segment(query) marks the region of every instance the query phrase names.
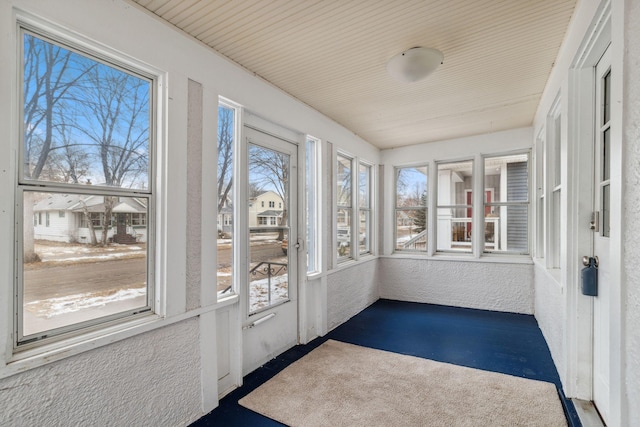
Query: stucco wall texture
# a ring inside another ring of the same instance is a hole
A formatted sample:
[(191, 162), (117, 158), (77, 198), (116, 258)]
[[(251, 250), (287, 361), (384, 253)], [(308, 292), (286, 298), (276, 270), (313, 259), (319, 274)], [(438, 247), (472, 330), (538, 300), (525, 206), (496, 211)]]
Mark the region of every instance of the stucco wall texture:
[(348, 267), (341, 268), (332, 272), (327, 279), (327, 318), (328, 330), (330, 330), (346, 321), (373, 303), (379, 298), (378, 281), (376, 277), (377, 262), (374, 258), (373, 260)]
[(547, 273), (546, 268), (537, 265), (534, 267), (535, 277), (535, 317), (548, 345), (560, 378), (566, 385), (566, 350), (563, 343), (564, 343), (566, 319), (563, 291), (562, 287)]
[(0, 380), (0, 426), (147, 426), (171, 426), (184, 425), (200, 417), (200, 364), (198, 342), (198, 319), (189, 320), (128, 339), (51, 364)]
[(533, 314), (534, 300), (533, 264), (521, 264), (449, 261), (441, 260), (380, 258), (378, 269), (381, 298), (446, 305), (525, 314)]
[(622, 300), (625, 305), (622, 312), (627, 314), (623, 320), (623, 341), (626, 345), (623, 354), (623, 391), (626, 395), (627, 408), (622, 411), (627, 413), (626, 426), (640, 426), (640, 412), (637, 405), (640, 401), (640, 270), (637, 263), (640, 258), (640, 187), (640, 38), (640, 0), (627, 0), (625, 4), (625, 32), (626, 54), (624, 68), (624, 79), (625, 95), (623, 99), (624, 106), (623, 135), (623, 192), (624, 196), (623, 205), (623, 282), (626, 286), (622, 291)]

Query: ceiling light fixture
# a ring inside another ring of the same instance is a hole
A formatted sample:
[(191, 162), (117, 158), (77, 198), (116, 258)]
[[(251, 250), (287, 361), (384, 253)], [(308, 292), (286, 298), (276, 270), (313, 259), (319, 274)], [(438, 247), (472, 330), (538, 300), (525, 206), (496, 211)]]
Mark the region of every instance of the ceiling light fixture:
[(436, 49), (419, 47), (414, 47), (396, 55), (389, 60), (386, 67), (389, 74), (394, 78), (399, 81), (408, 83), (418, 81), (426, 77), (437, 69), (438, 66), (443, 63), (444, 56), (442, 52)]

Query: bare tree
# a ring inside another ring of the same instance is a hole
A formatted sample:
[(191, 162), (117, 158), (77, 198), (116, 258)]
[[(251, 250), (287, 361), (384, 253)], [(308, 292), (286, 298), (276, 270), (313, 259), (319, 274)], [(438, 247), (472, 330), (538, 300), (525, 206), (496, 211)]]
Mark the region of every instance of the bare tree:
[[(74, 125), (91, 140), (97, 148), (97, 161), (101, 166), (106, 185), (115, 187), (134, 186), (138, 177), (144, 174), (143, 185), (146, 185), (148, 170), (149, 146), (149, 82), (107, 66), (96, 66), (87, 71), (86, 86), (81, 99), (84, 108), (82, 118)], [(99, 244), (106, 245), (114, 207), (118, 198), (111, 196), (104, 196), (104, 217), (102, 235)], [(94, 125), (86, 126), (87, 122)]]
[(231, 192), (233, 183), (233, 159), (234, 125), (234, 111), (221, 105), (218, 111), (218, 159), (217, 182), (218, 208), (219, 213), (227, 202)]
[[(60, 121), (60, 117), (56, 113), (68, 94), (88, 70), (78, 71), (71, 52), (67, 50), (28, 34), (24, 35), (24, 66), (23, 85), (24, 109), (24, 145), (23, 149), (24, 177), (28, 179), (40, 179), (44, 169), (50, 162), (50, 156), (53, 150), (59, 149), (62, 145), (55, 130)], [(38, 259), (34, 249), (34, 229), (29, 225), (33, 222), (34, 193), (25, 192), (23, 203), (23, 242), (25, 263)], [(47, 179), (51, 179), (54, 172), (50, 169), (47, 174)]]

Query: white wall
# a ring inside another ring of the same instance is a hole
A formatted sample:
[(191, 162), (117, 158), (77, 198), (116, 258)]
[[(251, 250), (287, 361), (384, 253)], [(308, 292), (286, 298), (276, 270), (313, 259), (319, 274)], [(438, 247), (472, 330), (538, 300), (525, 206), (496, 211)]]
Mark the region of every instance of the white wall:
[[(640, 32), (640, 2), (636, 0), (611, 1), (611, 43), (613, 87), (611, 92), (612, 100), (611, 206), (610, 273), (609, 339), (610, 405), (609, 423), (613, 425), (631, 426), (640, 424), (640, 412), (636, 404), (640, 401), (640, 316), (640, 279), (636, 261), (640, 256), (640, 245), (638, 241), (640, 213), (640, 157), (639, 140), (640, 92), (640, 44), (637, 37)], [(547, 114), (559, 93), (561, 98), (563, 121), (563, 155), (568, 161), (563, 167), (563, 240), (561, 246), (561, 271), (547, 271), (543, 262), (537, 262), (535, 272), (536, 294), (536, 317), (550, 348), (567, 394), (588, 399), (590, 392), (590, 348), (591, 320), (591, 301), (579, 293), (579, 256), (589, 251), (579, 236), (587, 223), (591, 207), (578, 205), (584, 183), (578, 174), (583, 165), (575, 159), (585, 145), (575, 139), (581, 117), (576, 111), (581, 107), (576, 100), (576, 92), (589, 89), (577, 86), (575, 72), (570, 69), (584, 57), (578, 56), (585, 49), (594, 30), (600, 23), (599, 11), (606, 2), (586, 0), (580, 1), (542, 98), (534, 123), (535, 134), (544, 129)]]
[(197, 343), (199, 333), (196, 318), (172, 326), (157, 330), (58, 362), (0, 380), (0, 401), (3, 408), (0, 412), (0, 426), (62, 426), (79, 425), (92, 426), (105, 425), (122, 426), (135, 425), (174, 426), (183, 425), (200, 412), (200, 362)]
[[(231, 333), (221, 338), (224, 345), (216, 346), (215, 245), (216, 221), (198, 221), (197, 212), (204, 218), (216, 206), (205, 194), (215, 194), (215, 147), (218, 96), (223, 96), (256, 115), (302, 134), (310, 134), (371, 162), (379, 163), (378, 150), (338, 124), (211, 51), (135, 5), (121, 0), (61, 0), (54, 2), (27, 0), (7, 0), (0, 3), (0, 132), (2, 140), (15, 142), (0, 144), (0, 175), (4, 184), (0, 189), (0, 382), (2, 407), (0, 425), (97, 425), (108, 421), (118, 425), (184, 425), (216, 407), (218, 394), (217, 383), (217, 359), (231, 360), (241, 353), (237, 304), (223, 307), (229, 314)], [(59, 347), (27, 361), (12, 361), (13, 262), (15, 157), (18, 140), (17, 42), (13, 7), (95, 42), (165, 73), (166, 80), (160, 94), (164, 109), (161, 127), (160, 155), (164, 162), (160, 167), (161, 208), (164, 216), (162, 239), (168, 243), (157, 251), (158, 279), (167, 284), (158, 309), (164, 315), (146, 323), (80, 344)], [(362, 302), (346, 311), (351, 315), (377, 298), (373, 277), (375, 261), (353, 267), (359, 276), (367, 277)], [(326, 328), (325, 306), (302, 313), (311, 333)], [(325, 205), (324, 218), (331, 217), (330, 207)], [(341, 269), (336, 278), (348, 273), (348, 269)], [(326, 294), (326, 272), (321, 294)]]
[(533, 267), (530, 263), (518, 264), (510, 263), (463, 261), (432, 259), (418, 259), (385, 257), (379, 260), (378, 278), (382, 298), (488, 310), (528, 314), (533, 314)]
[(376, 257), (371, 259), (352, 264), (340, 266), (329, 274), (327, 280), (327, 319), (328, 331), (343, 323), (377, 300), (380, 295), (377, 279), (379, 275), (378, 266)]
[(623, 395), (627, 399), (623, 408), (623, 422), (630, 426), (640, 425), (640, 409), (637, 404), (640, 400), (640, 270), (637, 263), (640, 258), (640, 187), (640, 41), (640, 0), (628, 0), (624, 11), (625, 21), (624, 41), (627, 54), (625, 58), (624, 69), (625, 95), (623, 101), (624, 116), (623, 141), (623, 177), (624, 205), (623, 222), (623, 281), (622, 296), (624, 303), (623, 308), (623, 339), (624, 345), (622, 349), (623, 363)]

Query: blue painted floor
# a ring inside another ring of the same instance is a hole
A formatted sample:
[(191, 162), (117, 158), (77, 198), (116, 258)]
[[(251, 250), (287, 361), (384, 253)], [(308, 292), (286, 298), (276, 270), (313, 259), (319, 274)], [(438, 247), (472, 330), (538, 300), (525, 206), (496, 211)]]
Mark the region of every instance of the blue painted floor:
[(559, 391), (570, 426), (581, 426), (572, 402), (564, 398), (559, 377), (542, 334), (533, 316), (425, 304), (380, 300), (328, 334), (307, 344), (294, 347), (245, 377), (243, 386), (235, 390), (220, 401), (219, 407), (193, 424), (194, 427), (211, 426), (277, 426), (282, 424), (262, 416), (238, 405), (237, 401), (286, 367), (329, 339), (475, 368), (555, 383)]

